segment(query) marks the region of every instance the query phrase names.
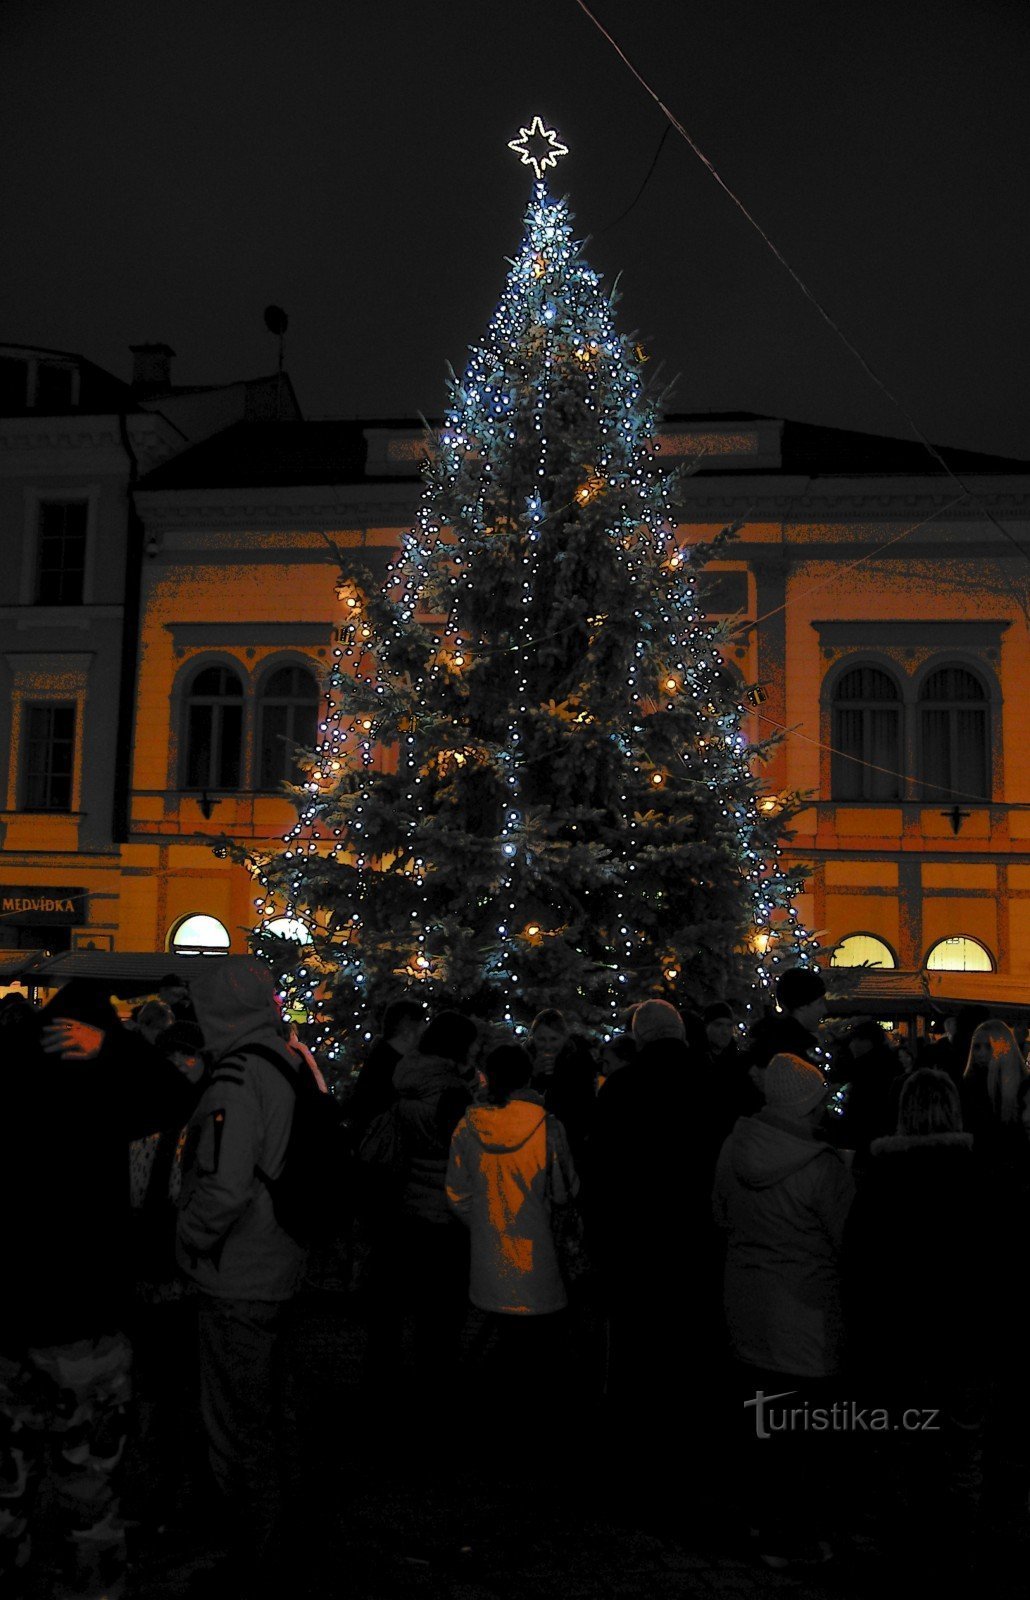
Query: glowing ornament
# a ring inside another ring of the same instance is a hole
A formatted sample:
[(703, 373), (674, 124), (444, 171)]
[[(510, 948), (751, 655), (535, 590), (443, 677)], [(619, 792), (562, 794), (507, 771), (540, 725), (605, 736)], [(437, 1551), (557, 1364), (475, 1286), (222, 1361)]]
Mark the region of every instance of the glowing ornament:
[[(538, 182), (542, 177), (544, 170), (550, 167), (556, 167), (558, 159), (568, 154), (568, 148), (559, 142), (555, 130), (545, 128), (541, 116), (535, 115), (529, 127), (520, 128), (519, 138), (508, 142), (508, 147), (519, 154), (522, 165), (532, 165)], [(531, 140), (533, 145), (534, 154), (530, 149)]]

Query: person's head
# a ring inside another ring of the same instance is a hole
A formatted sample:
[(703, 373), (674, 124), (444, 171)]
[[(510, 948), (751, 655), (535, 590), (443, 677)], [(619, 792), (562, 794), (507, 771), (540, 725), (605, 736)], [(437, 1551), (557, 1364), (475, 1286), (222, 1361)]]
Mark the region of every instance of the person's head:
[(533, 1063), (528, 1053), (522, 1046), (514, 1044), (502, 1044), (492, 1049), (485, 1058), (480, 1069), (485, 1087), (487, 1103), (497, 1106), (504, 1106), (517, 1090), (525, 1087), (530, 1081)]
[(464, 1065), (476, 1039), (478, 1030), (475, 1022), (457, 1011), (445, 1010), (435, 1016), (422, 1033), (418, 1043), (419, 1050), (423, 1055), (441, 1057), (452, 1062), (457, 1066)]
[(779, 976), (775, 985), (776, 998), (782, 1010), (792, 1016), (807, 1030), (814, 1031), (826, 1014), (825, 985), (817, 968), (804, 966), (788, 969)]
[(702, 1013), (702, 1021), (707, 1042), (714, 1052), (719, 1053), (727, 1049), (735, 1037), (736, 1025), (732, 1009), (724, 1000), (708, 1005)]
[(160, 979), (157, 988), (157, 996), (172, 1008), (189, 999), (189, 991), (187, 981), (177, 974), (173, 972), (167, 974)]
[(206, 1066), (202, 1056), (204, 1040), (199, 1026), (188, 1022), (176, 1021), (159, 1035), (156, 1041), (156, 1048), (167, 1059), (191, 1082), (196, 1083), (202, 1076)]
[(60, 1019), (73, 1019), (106, 1031), (118, 1028), (120, 1024), (117, 1013), (102, 985), (93, 980), (82, 978), (72, 978), (53, 995), (38, 1014), (40, 1022), (45, 1025)]
[(897, 1133), (921, 1136), (942, 1133), (960, 1132), (962, 1128), (961, 1106), (958, 1092), (949, 1074), (936, 1069), (922, 1067), (906, 1076), (899, 1099)]
[(827, 1096), (827, 1084), (823, 1073), (815, 1066), (801, 1057), (786, 1053), (779, 1053), (772, 1058), (761, 1077), (761, 1086), (768, 1109), (790, 1120), (814, 1123), (820, 1119)]
[(1013, 1122), (1017, 1119), (1016, 1096), (1021, 1081), (1028, 1072), (1012, 1032), (1005, 1023), (995, 1018), (982, 1023), (973, 1031), (964, 1076), (980, 1085), (993, 1114), (1000, 1121)]
[(403, 997), (388, 1004), (383, 1012), (381, 1033), (383, 1040), (403, 1056), (415, 1048), (425, 1024), (425, 1014), (422, 1006), (415, 1000)]
[(557, 1056), (567, 1041), (569, 1032), (566, 1020), (562, 1012), (555, 1008), (546, 1008), (535, 1017), (530, 1027), (530, 1035), (533, 1055), (538, 1067), (548, 1068), (552, 1066)]
[(147, 1000), (141, 1007), (135, 1019), (137, 1029), (150, 1043), (154, 1043), (160, 1035), (176, 1021), (170, 1006), (160, 999)]
[(660, 999), (650, 999), (642, 1002), (634, 1008), (631, 1024), (632, 1037), (639, 1048), (660, 1041), (672, 1040), (684, 1043), (686, 1034), (683, 1019), (679, 1011), (669, 1003)]
[(847, 1045), (852, 1059), (858, 1060), (875, 1050), (880, 1050), (885, 1046), (886, 1040), (885, 1032), (875, 1020), (866, 1018), (860, 1021), (852, 1028), (847, 1037)]

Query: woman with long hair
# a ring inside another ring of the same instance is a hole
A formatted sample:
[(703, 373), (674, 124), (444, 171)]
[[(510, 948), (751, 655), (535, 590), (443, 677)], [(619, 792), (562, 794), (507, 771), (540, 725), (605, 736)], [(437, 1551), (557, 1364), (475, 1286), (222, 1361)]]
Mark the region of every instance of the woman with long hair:
[(961, 1086), (964, 1122), (967, 1130), (973, 1133), (979, 1154), (983, 1154), (982, 1145), (996, 1144), (1003, 1129), (1009, 1137), (1019, 1126), (1018, 1089), (1028, 1070), (1011, 1029), (1001, 1020), (994, 1018), (981, 1023), (973, 1032)]

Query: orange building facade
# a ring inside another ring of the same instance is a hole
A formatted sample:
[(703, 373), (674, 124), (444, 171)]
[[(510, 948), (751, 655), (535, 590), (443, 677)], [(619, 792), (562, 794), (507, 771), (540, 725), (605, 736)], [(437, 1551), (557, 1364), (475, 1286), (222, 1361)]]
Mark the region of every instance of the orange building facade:
[[(661, 434), (662, 461), (693, 464), (681, 490), (680, 535), (685, 546), (703, 544), (729, 521), (741, 526), (702, 580), (707, 609), (730, 618), (725, 660), (749, 690), (747, 722), (751, 737), (783, 736), (763, 772), (771, 806), (794, 791), (805, 797), (788, 849), (810, 871), (800, 903), (806, 925), (849, 958), (914, 970), (942, 964), (1030, 976), (1030, 759), (1023, 734), (1030, 647), (1030, 465), (951, 452), (952, 479), (914, 444), (743, 416), (668, 419)], [(219, 835), (264, 846), (285, 834), (295, 816), (279, 785), (293, 773), (294, 749), (314, 739), (323, 681), (344, 616), (336, 585), (360, 564), (381, 573), (413, 519), (420, 491), (421, 431), (412, 423), (312, 423), (246, 420), (164, 456), (130, 490), (139, 549), (137, 638), (132, 670), (133, 725), (124, 834), (96, 864), (39, 823), (40, 850), (0, 851), (0, 879), (19, 887), (72, 881), (87, 890), (89, 913), (74, 942), (128, 950), (246, 948), (255, 892), (248, 874), (211, 848)], [(12, 787), (20, 845), (34, 829)], [(53, 654), (76, 654), (67, 629)]]

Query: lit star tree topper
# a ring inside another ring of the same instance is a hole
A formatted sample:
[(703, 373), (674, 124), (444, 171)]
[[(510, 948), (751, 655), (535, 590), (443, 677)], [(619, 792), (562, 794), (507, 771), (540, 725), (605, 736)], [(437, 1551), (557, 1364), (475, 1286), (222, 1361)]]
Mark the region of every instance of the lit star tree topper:
[(546, 169), (557, 166), (558, 159), (568, 154), (568, 147), (559, 141), (556, 131), (545, 127), (542, 118), (535, 114), (529, 126), (520, 128), (519, 138), (509, 141), (509, 148), (519, 154), (522, 165), (532, 165), (537, 181), (541, 180)]
[(613, 301), (574, 240), (569, 209), (536, 181), (501, 301), (461, 380), (453, 380), (443, 426), (429, 438), (422, 508), (381, 586), (356, 574), (338, 587), (341, 623), (320, 739), (285, 848), (250, 863), (260, 883), (258, 918), (299, 917), (313, 934), (293, 968), (291, 994), (325, 1019), (322, 1041), (373, 1032), (383, 1004), (406, 990), (507, 1023), (524, 1023), (545, 1006), (557, 1006), (589, 1025), (617, 1027), (628, 1003), (652, 994), (691, 1006), (729, 995), (741, 998), (807, 951), (776, 841), (786, 815), (763, 812), (759, 766), (742, 728), (742, 687), (725, 672), (717, 633), (700, 612), (693, 556), (676, 535), (676, 483), (653, 450), (658, 418), (634, 345), (615, 327)]

